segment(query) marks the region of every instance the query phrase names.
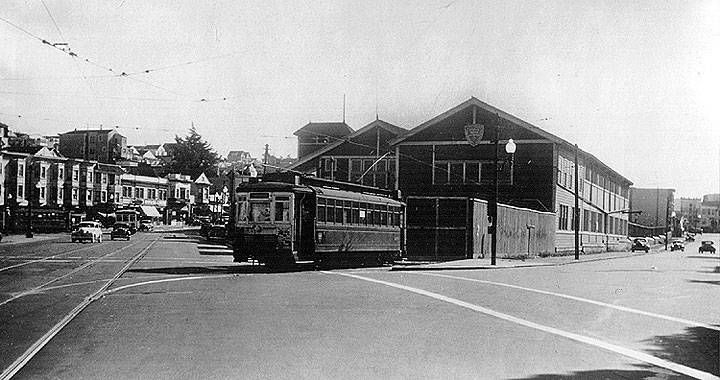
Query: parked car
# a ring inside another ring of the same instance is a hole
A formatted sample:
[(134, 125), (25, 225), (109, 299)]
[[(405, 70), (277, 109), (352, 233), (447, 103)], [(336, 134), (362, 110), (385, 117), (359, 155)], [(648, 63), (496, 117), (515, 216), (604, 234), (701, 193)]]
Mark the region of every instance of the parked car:
[(126, 223), (119, 222), (114, 224), (111, 233), (111, 240), (120, 239), (124, 239), (129, 241), (132, 234), (131, 235), (130, 229), (130, 225)]
[(227, 234), (227, 230), (225, 225), (221, 224), (212, 224), (207, 227), (206, 232), (206, 239), (211, 240), (215, 239), (222, 240), (226, 238)]
[(101, 225), (99, 222), (91, 221), (86, 221), (78, 224), (77, 228), (71, 234), (71, 241), (74, 242), (78, 241), (81, 242), (87, 241), (92, 242), (102, 242), (102, 234)]
[(631, 250), (632, 252), (639, 251), (643, 251), (648, 252), (650, 248), (649, 244), (648, 239), (644, 238), (635, 238), (632, 245)]
[(713, 255), (716, 251), (716, 249), (714, 246), (714, 242), (712, 241), (702, 241), (700, 246), (698, 250), (699, 253), (708, 252), (712, 253)]
[(151, 231), (154, 229), (154, 225), (152, 221), (148, 220), (142, 220), (140, 223), (139, 227), (139, 231)]
[(672, 251), (679, 250), (684, 251), (685, 248), (684, 241), (680, 239), (674, 239), (671, 244), (670, 249)]

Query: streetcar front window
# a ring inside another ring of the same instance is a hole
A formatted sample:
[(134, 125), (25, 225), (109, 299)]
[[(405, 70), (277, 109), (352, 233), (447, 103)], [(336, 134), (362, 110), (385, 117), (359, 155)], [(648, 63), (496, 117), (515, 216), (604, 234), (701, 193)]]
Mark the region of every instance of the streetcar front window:
[(268, 201), (254, 201), (250, 202), (250, 221), (255, 222), (271, 222), (270, 205), (269, 199)]

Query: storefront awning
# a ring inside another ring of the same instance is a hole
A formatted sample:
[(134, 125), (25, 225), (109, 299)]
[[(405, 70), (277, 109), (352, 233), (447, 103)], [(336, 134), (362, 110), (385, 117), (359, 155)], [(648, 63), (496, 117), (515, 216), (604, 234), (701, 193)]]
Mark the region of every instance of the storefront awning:
[(148, 217), (161, 217), (161, 215), (154, 206), (140, 206), (140, 208), (143, 214)]

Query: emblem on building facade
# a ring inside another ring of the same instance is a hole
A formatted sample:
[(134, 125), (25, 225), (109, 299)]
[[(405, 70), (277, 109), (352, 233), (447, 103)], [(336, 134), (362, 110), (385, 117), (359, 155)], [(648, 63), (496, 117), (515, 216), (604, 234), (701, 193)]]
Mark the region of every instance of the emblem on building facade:
[(475, 146), (479, 145), (484, 133), (484, 125), (480, 124), (471, 124), (464, 127), (465, 136), (467, 140), (471, 146)]

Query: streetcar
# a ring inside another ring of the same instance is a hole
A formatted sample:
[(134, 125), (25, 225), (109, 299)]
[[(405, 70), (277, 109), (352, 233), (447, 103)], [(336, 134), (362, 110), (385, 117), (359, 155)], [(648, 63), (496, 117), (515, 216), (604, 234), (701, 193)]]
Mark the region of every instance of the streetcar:
[(318, 179), (297, 178), (293, 181), (269, 181), (240, 184), (236, 189), (233, 225), (231, 229), (234, 261), (243, 262), (251, 258), (269, 266), (285, 266), (303, 263), (334, 266), (343, 261), (351, 261), (363, 263), (381, 263), (390, 262), (400, 257), (404, 251), (405, 204), (389, 196), (390, 192), (365, 186)]
[(129, 226), (130, 233), (133, 234), (139, 229), (140, 220), (138, 211), (131, 209), (124, 209), (122, 210), (118, 210), (115, 212), (116, 218), (116, 222), (127, 223)]

